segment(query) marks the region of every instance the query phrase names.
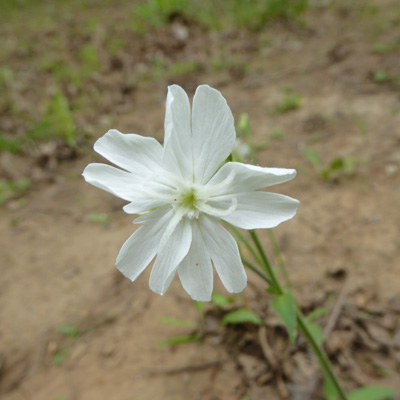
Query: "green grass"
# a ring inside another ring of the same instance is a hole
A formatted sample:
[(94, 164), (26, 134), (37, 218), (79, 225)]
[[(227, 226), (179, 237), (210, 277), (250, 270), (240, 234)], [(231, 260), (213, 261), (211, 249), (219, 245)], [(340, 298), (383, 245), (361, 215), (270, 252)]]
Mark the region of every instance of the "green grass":
[(30, 178), (22, 178), (18, 180), (3, 180), (5, 179), (0, 180), (0, 204), (4, 204), (9, 200), (17, 196), (21, 195), (27, 191), (31, 184)]
[(273, 108), (273, 110), (272, 110), (274, 114), (281, 114), (289, 112), (297, 109), (302, 105), (303, 101), (303, 100), (302, 96), (296, 93), (289, 92), (285, 94), (285, 95)]
[(373, 48), (373, 52), (377, 54), (386, 54), (395, 52), (400, 50), (400, 38), (396, 40), (391, 42), (380, 42), (375, 44)]
[(28, 132), (27, 137), (34, 142), (50, 140), (51, 139), (60, 138), (64, 139), (68, 146), (72, 147), (76, 147), (76, 128), (71, 113), (69, 101), (60, 89), (57, 87), (51, 99), (48, 103), (46, 112), (38, 123), (33, 126)]
[(9, 152), (15, 154), (19, 154), (22, 152), (21, 141), (21, 137), (14, 137), (0, 132), (0, 152), (5, 151), (5, 152)]
[(380, 83), (385, 83), (391, 80), (391, 78), (390, 74), (386, 71), (382, 70), (379, 70), (374, 72), (373, 77), (374, 82), (377, 83), (382, 84)]
[(132, 7), (132, 13), (133, 25), (136, 32), (141, 33), (145, 32), (151, 29), (160, 27), (169, 23), (172, 17), (178, 15), (183, 16), (190, 20), (196, 20), (210, 29), (244, 28), (253, 29), (260, 29), (270, 20), (275, 18), (286, 19), (291, 19), (296, 18), (308, 9), (308, 0), (265, 0), (261, 1), (239, 0), (228, 0), (217, 2), (210, 0), (148, 0)]

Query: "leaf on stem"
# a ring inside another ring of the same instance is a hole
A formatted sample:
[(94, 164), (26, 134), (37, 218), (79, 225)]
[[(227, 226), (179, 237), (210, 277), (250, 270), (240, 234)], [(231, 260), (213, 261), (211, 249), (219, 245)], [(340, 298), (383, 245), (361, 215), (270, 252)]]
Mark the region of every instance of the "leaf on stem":
[(322, 308), (317, 308), (314, 310), (309, 314), (308, 314), (306, 318), (308, 322), (311, 322), (320, 317), (328, 313), (329, 311), (329, 309), (325, 307), (320, 307)]
[(159, 344), (159, 346), (163, 348), (163, 347), (190, 343), (197, 342), (200, 340), (200, 336), (196, 333), (192, 335), (175, 336), (164, 340), (162, 340)]
[(338, 400), (338, 396), (337, 391), (332, 381), (332, 380), (327, 377), (325, 377), (323, 387), (324, 393), (326, 400)]
[(232, 324), (251, 323), (256, 325), (260, 325), (262, 324), (262, 320), (258, 315), (251, 311), (243, 308), (244, 309), (240, 309), (229, 312), (224, 316), (221, 322), (226, 325), (227, 324)]
[(212, 294), (212, 302), (216, 307), (221, 308), (228, 305), (232, 303), (234, 299), (232, 296), (227, 297), (215, 291)]
[(352, 391), (349, 395), (349, 400), (379, 400), (390, 399), (394, 398), (395, 394), (391, 388), (380, 386), (365, 386)]
[(272, 300), (271, 305), (279, 315), (283, 321), (288, 331), (290, 341), (293, 343), (295, 341), (297, 334), (296, 304), (292, 291), (287, 291)]

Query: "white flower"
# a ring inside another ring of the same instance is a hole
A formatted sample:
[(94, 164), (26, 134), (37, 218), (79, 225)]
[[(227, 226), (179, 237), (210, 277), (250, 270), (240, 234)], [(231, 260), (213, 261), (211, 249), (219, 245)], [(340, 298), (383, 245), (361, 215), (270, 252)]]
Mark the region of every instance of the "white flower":
[(239, 293), (246, 287), (247, 279), (235, 240), (220, 223), (220, 219), (242, 229), (272, 228), (295, 215), (299, 202), (287, 196), (257, 190), (295, 178), (296, 171), (292, 169), (265, 168), (233, 162), (222, 165), (233, 149), (236, 137), (232, 113), (220, 92), (205, 85), (199, 86), (194, 96), (192, 114), (188, 97), (181, 87), (174, 85), (168, 88), (166, 107), (164, 147), (153, 138), (111, 130), (95, 143), (94, 150), (122, 169), (103, 164), (95, 163), (88, 165), (83, 174), (85, 181), (130, 202), (123, 208), (126, 213), (141, 214), (133, 223), (143, 225), (124, 243), (116, 260), (117, 268), (133, 282), (157, 255), (150, 277), (150, 288), (161, 296), (165, 293), (177, 271), (184, 288), (194, 300), (210, 301), (213, 285), (213, 265), (228, 292)]

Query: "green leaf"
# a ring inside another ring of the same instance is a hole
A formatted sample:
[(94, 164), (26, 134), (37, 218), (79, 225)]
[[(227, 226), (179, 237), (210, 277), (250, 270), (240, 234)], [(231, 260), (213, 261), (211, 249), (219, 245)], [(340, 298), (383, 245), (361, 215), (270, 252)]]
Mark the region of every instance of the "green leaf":
[(52, 360), (53, 364), (58, 366), (62, 364), (66, 361), (68, 357), (68, 353), (67, 349), (63, 348), (62, 348), (56, 352), (53, 356)]
[(214, 291), (212, 295), (212, 303), (217, 307), (221, 308), (232, 303), (233, 302), (233, 298), (231, 296), (227, 297), (226, 297), (219, 293), (215, 291)]
[(324, 340), (323, 332), (322, 331), (319, 325), (313, 322), (306, 321), (306, 324), (309, 330), (314, 339), (318, 344), (322, 344)]
[(306, 148), (304, 151), (304, 153), (308, 160), (311, 162), (315, 169), (319, 171), (322, 167), (321, 159), (320, 158), (318, 154), (314, 149), (310, 148)]
[(108, 214), (106, 213), (93, 213), (88, 215), (88, 219), (90, 222), (97, 223), (101, 225), (106, 226), (109, 224), (110, 220), (110, 218)]
[(80, 333), (80, 329), (77, 325), (73, 324), (63, 324), (57, 327), (57, 332), (65, 336), (68, 336), (74, 338), (78, 337)]
[(199, 341), (200, 337), (197, 333), (192, 335), (176, 336), (172, 337), (164, 340), (159, 343), (160, 347), (164, 347), (172, 345), (185, 344), (194, 342)]
[(332, 380), (327, 377), (324, 378), (324, 383), (323, 387), (324, 393), (326, 400), (338, 400), (338, 396), (337, 391), (332, 381)]
[(308, 322), (311, 322), (320, 317), (328, 313), (329, 309), (325, 307), (320, 307), (322, 308), (318, 308), (312, 311), (306, 318)]
[(181, 320), (173, 318), (168, 317), (164, 317), (160, 319), (162, 323), (174, 326), (184, 327), (195, 328), (197, 327), (197, 324), (192, 321), (186, 320)]
[(338, 158), (331, 162), (330, 167), (330, 168), (332, 171), (337, 170), (342, 170), (344, 168), (345, 162), (343, 159), (344, 158)]
[(251, 323), (256, 325), (260, 325), (262, 324), (262, 320), (258, 315), (251, 311), (246, 309), (239, 309), (230, 312), (225, 315), (222, 320), (222, 324), (232, 324)]
[(364, 386), (366, 387), (359, 388), (351, 392), (348, 396), (350, 400), (378, 400), (391, 399), (395, 397), (395, 392), (391, 388), (380, 386)]
[(272, 286), (269, 286), (266, 290), (266, 292), (272, 295), (277, 295), (281, 292), (278, 289), (271, 285)]
[(289, 337), (292, 343), (295, 341), (297, 334), (296, 305), (292, 291), (288, 291), (272, 300), (271, 304), (272, 306), (282, 319), (288, 331)]

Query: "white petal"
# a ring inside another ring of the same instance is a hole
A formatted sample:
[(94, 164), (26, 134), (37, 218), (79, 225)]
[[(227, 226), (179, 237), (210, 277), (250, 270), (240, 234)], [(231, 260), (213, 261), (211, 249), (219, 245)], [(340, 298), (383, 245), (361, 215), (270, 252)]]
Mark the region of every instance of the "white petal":
[(158, 252), (157, 257), (151, 272), (149, 285), (151, 290), (161, 295), (165, 294), (174, 276), (176, 269), (188, 252), (191, 244), (192, 238), (191, 224), (187, 218), (183, 218), (177, 225), (174, 230), (170, 235), (167, 243)]
[(207, 249), (212, 259), (215, 268), (221, 280), (228, 292), (235, 293), (241, 292), (247, 286), (247, 277), (243, 266), (241, 260), (236, 241), (234, 239), (216, 220), (205, 215), (202, 215), (199, 219), (200, 229)]
[(86, 167), (82, 174), (84, 177), (85, 181), (116, 196), (128, 201), (134, 198), (132, 188), (137, 181), (135, 177), (132, 173), (121, 170), (105, 164), (93, 163)]
[(235, 195), (223, 196), (212, 201), (210, 205), (219, 208), (227, 207), (232, 202), (232, 198), (236, 198), (237, 202), (237, 206), (235, 210), (227, 216), (223, 216), (222, 219), (242, 229), (261, 229), (272, 228), (287, 220), (291, 219), (296, 213), (299, 205), (299, 201), (284, 195), (266, 192), (243, 192)]
[(220, 92), (206, 85), (202, 85), (197, 88), (193, 101), (192, 122), (193, 144), (193, 153), (195, 182), (205, 184), (230, 154), (234, 146), (236, 135), (234, 125), (234, 120), (230, 109)]
[(108, 131), (105, 135), (97, 140), (94, 146), (94, 150), (113, 163), (122, 168), (133, 173), (137, 176), (143, 178), (149, 174), (157, 171), (161, 164), (163, 156), (163, 148), (158, 141), (150, 137), (145, 137), (135, 134), (124, 134), (114, 129)]
[[(168, 181), (165, 179), (163, 184), (155, 180), (156, 181), (149, 180), (139, 185), (132, 186), (132, 192), (131, 203), (123, 207), (124, 211), (129, 214), (139, 214), (161, 206), (170, 203), (173, 198), (176, 197), (176, 189), (167, 185)], [(153, 177), (149, 177), (150, 180)]]
[(296, 170), (292, 169), (274, 168), (267, 168), (234, 162), (228, 162), (212, 177), (207, 186), (217, 186), (231, 175), (233, 176), (233, 180), (229, 188), (229, 193), (246, 192), (268, 187), (277, 184), (284, 183), (296, 177)]
[(168, 91), (166, 107), (164, 147), (164, 153), (163, 164), (164, 168), (173, 173), (182, 177), (188, 181), (192, 181), (193, 169), (192, 140), (191, 136), (190, 107), (188, 96), (182, 88), (176, 85), (168, 86)]
[(117, 258), (116, 263), (117, 268), (127, 277), (133, 281), (139, 276), (155, 256), (158, 249), (161, 238), (171, 217), (171, 208), (164, 207), (147, 214), (145, 219), (141, 217), (141, 221), (145, 224), (134, 232), (122, 247)]
[(149, 211), (164, 205), (166, 203), (160, 200), (151, 198), (144, 194), (136, 193), (132, 202), (124, 206), (123, 209), (127, 214), (138, 214)]
[(210, 257), (199, 229), (197, 220), (193, 220), (192, 225), (192, 243), (189, 252), (180, 264), (178, 268), (178, 273), (183, 287), (194, 301), (210, 301), (213, 287), (213, 271)]

